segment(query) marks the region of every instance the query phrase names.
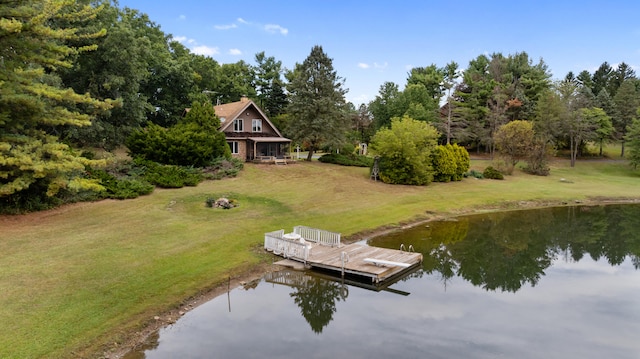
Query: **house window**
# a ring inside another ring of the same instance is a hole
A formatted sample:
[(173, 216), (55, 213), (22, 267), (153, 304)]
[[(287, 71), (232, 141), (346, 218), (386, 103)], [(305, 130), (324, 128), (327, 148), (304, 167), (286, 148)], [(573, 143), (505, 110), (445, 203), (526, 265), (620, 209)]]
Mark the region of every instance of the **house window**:
[(252, 132), (262, 132), (262, 120), (260, 119), (253, 119), (252, 122)]
[(243, 124), (243, 120), (241, 119), (235, 119), (234, 122), (234, 132), (240, 132), (244, 131)]
[(239, 152), (239, 145), (238, 141), (229, 141), (231, 142), (227, 142), (231, 150), (231, 153), (234, 154), (238, 154)]

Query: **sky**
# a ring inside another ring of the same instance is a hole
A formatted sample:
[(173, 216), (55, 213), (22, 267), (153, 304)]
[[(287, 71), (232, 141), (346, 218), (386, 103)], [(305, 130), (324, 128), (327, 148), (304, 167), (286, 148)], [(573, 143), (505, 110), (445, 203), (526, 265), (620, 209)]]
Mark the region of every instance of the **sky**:
[(384, 82), (394, 82), (403, 90), (410, 69), (434, 64), (440, 68), (454, 60), (463, 71), (472, 60), (483, 54), (501, 53), (507, 55), (526, 52), (535, 65), (541, 60), (548, 66), (553, 79), (562, 79), (570, 70), (577, 74), (585, 69), (592, 73), (605, 61), (614, 66), (624, 61), (640, 75), (640, 0), (576, 1), (563, 0), (519, 1), (462, 0), (452, 1), (412, 0), (366, 1), (344, 0), (265, 0), (221, 1), (187, 0), (178, 1), (158, 0), (119, 0), (120, 7), (129, 7), (149, 15), (150, 19), (195, 53), (209, 56), (222, 64), (242, 60), (255, 66), (255, 54), (264, 51), (267, 57), (273, 57), (287, 69), (292, 69), (308, 57), (313, 46), (320, 45), (333, 62), (334, 69), (343, 80), (347, 100), (357, 106), (374, 100)]

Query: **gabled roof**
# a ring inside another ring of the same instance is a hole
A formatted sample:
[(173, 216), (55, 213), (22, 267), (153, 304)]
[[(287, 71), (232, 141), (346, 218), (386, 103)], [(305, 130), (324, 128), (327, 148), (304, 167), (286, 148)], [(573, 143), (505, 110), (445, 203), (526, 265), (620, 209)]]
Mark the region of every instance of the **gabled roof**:
[[(225, 131), (226, 128), (230, 126), (233, 122), (237, 118), (250, 107), (252, 107), (259, 112), (263, 119), (266, 120), (270, 127), (281, 137), (283, 137), (277, 128), (273, 124), (259, 107), (251, 100), (245, 97), (243, 97), (240, 101), (224, 104), (214, 106), (215, 113), (221, 120), (221, 131)], [(222, 122), (223, 118), (225, 122)]]

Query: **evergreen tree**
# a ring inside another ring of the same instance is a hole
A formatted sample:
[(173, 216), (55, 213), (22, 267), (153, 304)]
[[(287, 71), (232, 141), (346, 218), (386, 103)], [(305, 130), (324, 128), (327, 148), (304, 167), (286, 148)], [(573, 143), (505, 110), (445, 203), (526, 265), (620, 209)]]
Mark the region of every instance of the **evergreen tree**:
[(640, 99), (636, 85), (638, 80), (630, 79), (623, 82), (613, 98), (616, 110), (613, 119), (613, 123), (616, 133), (616, 137), (622, 141), (621, 152), (621, 156), (624, 157), (625, 143), (625, 137), (627, 128), (632, 122), (636, 115), (636, 111), (640, 105)]
[(295, 69), (289, 74), (290, 82), (288, 88), (290, 95), (289, 113), (291, 117), (287, 131), (294, 139), (308, 148), (308, 162), (312, 159), (313, 153), (325, 145), (331, 145), (340, 146), (344, 141), (349, 125), (344, 95), (347, 91), (342, 88), (344, 81), (333, 68), (332, 61), (323, 51), (322, 46), (314, 46), (309, 55), (302, 64), (296, 64)]
[(640, 165), (640, 120), (637, 118), (640, 118), (640, 110), (639, 110), (636, 117), (628, 128), (625, 138), (628, 143), (629, 149), (628, 158), (630, 162), (634, 169), (637, 169), (638, 165)]
[[(0, 71), (0, 169), (0, 197), (4, 205), (18, 205), (25, 197), (22, 192), (30, 191), (28, 196), (37, 197), (45, 201), (63, 189), (100, 188), (95, 183), (81, 178), (81, 173), (88, 164), (94, 165), (99, 164), (80, 156), (55, 136), (65, 127), (83, 127), (90, 126), (92, 115), (111, 107), (110, 103), (96, 100), (88, 94), (79, 94), (70, 89), (61, 87), (57, 71), (73, 66), (68, 56), (95, 49), (94, 45), (89, 44), (92, 40), (104, 35), (104, 31), (83, 31), (83, 24), (95, 17), (100, 9), (78, 4), (74, 1), (52, 0), (32, 0), (0, 3), (0, 57), (2, 64)], [(87, 45), (80, 47), (68, 46), (70, 42), (87, 41)]]

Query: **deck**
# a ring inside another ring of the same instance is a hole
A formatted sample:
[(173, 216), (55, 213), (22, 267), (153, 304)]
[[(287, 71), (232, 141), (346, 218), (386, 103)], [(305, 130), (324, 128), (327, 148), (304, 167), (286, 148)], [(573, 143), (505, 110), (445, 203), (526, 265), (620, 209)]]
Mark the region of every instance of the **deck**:
[(265, 249), (283, 257), (303, 263), (308, 267), (333, 272), (342, 276), (349, 275), (367, 278), (373, 283), (379, 283), (409, 272), (423, 261), (423, 257), (421, 253), (368, 246), (356, 243), (347, 245), (340, 244), (340, 234), (306, 227), (299, 226), (294, 228), (294, 232), (285, 234), (283, 230), (272, 232), (265, 234)]

